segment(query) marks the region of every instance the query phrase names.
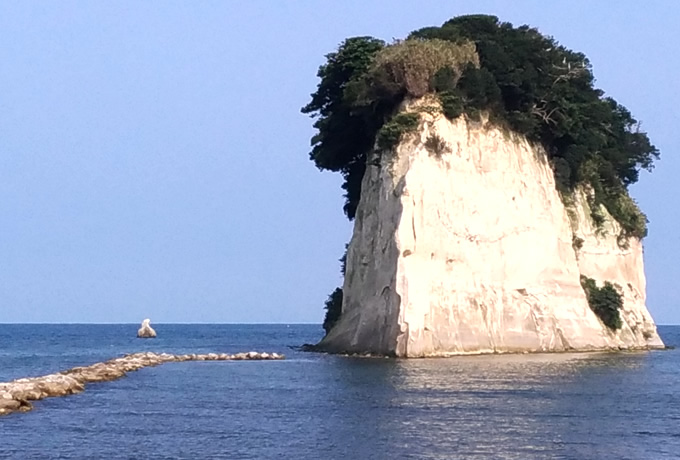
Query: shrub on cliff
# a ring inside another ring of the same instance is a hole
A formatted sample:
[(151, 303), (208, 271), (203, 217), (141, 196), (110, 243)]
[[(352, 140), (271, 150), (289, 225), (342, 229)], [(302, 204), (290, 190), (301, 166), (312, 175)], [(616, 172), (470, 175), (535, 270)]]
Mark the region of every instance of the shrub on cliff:
[(344, 179), (343, 187), (345, 199), (344, 211), (350, 220), (354, 218), (359, 201), (361, 184), (368, 155), (373, 149), (380, 130), (393, 116), (396, 108), (407, 94), (416, 97), (432, 90), (433, 78), (441, 65), (458, 75), (468, 63), (477, 64), (477, 57), (471, 42), (455, 44), (438, 40), (412, 40), (387, 46), (383, 41), (370, 37), (354, 37), (344, 41), (336, 51), (326, 56), (326, 63), (321, 66), (317, 74), (320, 81), (310, 103), (302, 108), (302, 112), (317, 118), (314, 125), (318, 133), (311, 139), (312, 149), (310, 157), (319, 169), (341, 172)]
[(451, 152), (451, 146), (446, 142), (444, 138), (436, 134), (430, 134), (425, 141), (424, 145), (431, 155), (440, 158), (445, 154)]
[(386, 150), (392, 149), (398, 145), (403, 135), (415, 131), (419, 123), (419, 115), (416, 113), (399, 113), (383, 125), (379, 131), (377, 137), (376, 144), (379, 149)]
[(622, 328), (622, 321), (620, 315), (620, 310), (623, 305), (623, 300), (621, 295), (614, 285), (606, 281), (602, 287), (598, 287), (594, 279), (583, 276), (581, 276), (581, 283), (586, 295), (590, 307), (608, 328), (615, 330)]
[(384, 42), (371, 37), (356, 37), (345, 40), (336, 52), (328, 54), (326, 63), (319, 68), (318, 75), (320, 82), (309, 103), (301, 111), (317, 118), (314, 125), (318, 133), (311, 139), (312, 149), (310, 157), (319, 169), (340, 172), (344, 179), (345, 202), (344, 211), (349, 218), (353, 219), (359, 201), (361, 182), (364, 173), (367, 154), (373, 147), (376, 135), (387, 115), (395, 107), (393, 102), (380, 100), (363, 107), (356, 107), (347, 100), (345, 89), (350, 83), (362, 79), (371, 64), (376, 53), (385, 46)]
[(467, 41), (456, 43), (436, 39), (430, 40), (410, 39), (386, 46), (377, 53), (363, 78), (356, 80), (350, 90), (355, 98), (352, 103), (356, 105), (369, 104), (377, 100), (388, 98), (398, 100), (407, 95), (414, 98), (419, 98), (435, 90), (436, 76), (441, 70), (446, 69), (454, 86), (468, 65), (478, 67), (479, 63), (474, 43)]
[(650, 170), (659, 154), (630, 112), (595, 86), (590, 62), (583, 54), (569, 50), (553, 39), (527, 26), (514, 27), (493, 16), (473, 15), (454, 18), (439, 27), (429, 27), (415, 31), (406, 40), (390, 45), (369, 36), (347, 39), (319, 70), (320, 83), (309, 104), (302, 111), (319, 117), (315, 123), (318, 133), (312, 140), (312, 159), (319, 168), (342, 172), (345, 182), (345, 212), (351, 220), (358, 204), (367, 155), (374, 147), (378, 131), (394, 114), (400, 102), (406, 97), (420, 97), (425, 91), (438, 94), (445, 115), (453, 119), (464, 113), (473, 120), (486, 110), (492, 122), (506, 127), (544, 146), (554, 168), (559, 191), (568, 192), (581, 183), (589, 184), (594, 191), (594, 203), (603, 205), (622, 226), (624, 236), (645, 237), (646, 219), (633, 202), (627, 199), (627, 187), (638, 180), (640, 168)]
[(326, 312), (323, 324), (323, 328), (327, 335), (339, 319), (341, 314), (342, 308), (343, 292), (341, 288), (336, 288), (329, 296), (325, 303), (325, 307)]

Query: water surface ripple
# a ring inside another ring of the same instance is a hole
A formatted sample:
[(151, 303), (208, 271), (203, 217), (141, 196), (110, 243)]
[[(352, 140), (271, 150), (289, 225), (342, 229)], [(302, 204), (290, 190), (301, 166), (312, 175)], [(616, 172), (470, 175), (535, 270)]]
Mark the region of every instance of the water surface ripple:
[[(33, 459), (152, 458), (295, 459), (657, 459), (680, 457), (680, 349), (656, 352), (480, 356), (443, 359), (402, 360), (350, 358), (298, 352), (288, 347), (318, 340), (322, 329), (315, 325), (156, 325), (159, 339), (143, 341), (134, 337), (138, 325), (0, 325), (0, 381), (45, 374), (142, 350), (182, 353), (235, 352), (253, 350), (286, 353), (288, 360), (277, 362), (184, 362), (143, 369), (117, 381), (89, 385), (84, 394), (38, 401), (33, 412), (0, 418), (0, 458)], [(680, 346), (680, 326), (659, 327), (662, 338), (669, 345)]]

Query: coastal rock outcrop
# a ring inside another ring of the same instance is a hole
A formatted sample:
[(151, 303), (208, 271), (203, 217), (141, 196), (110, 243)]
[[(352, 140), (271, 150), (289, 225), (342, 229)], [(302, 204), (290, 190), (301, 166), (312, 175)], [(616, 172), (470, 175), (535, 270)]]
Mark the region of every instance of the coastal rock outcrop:
[(154, 338), (157, 336), (156, 332), (150, 325), (150, 319), (144, 319), (139, 330), (138, 329), (137, 336), (139, 338)]
[[(352, 239), (347, 254), (341, 318), (318, 346), (329, 352), (366, 352), (405, 357), (419, 357), (479, 353), (660, 348), (664, 346), (646, 307), (642, 244), (639, 239), (622, 237), (618, 223), (603, 208), (604, 224), (597, 229), (592, 222), (586, 190), (579, 190), (573, 204), (566, 206), (556, 188), (554, 173), (542, 148), (531, 144), (524, 138), (484, 122), (470, 122), (463, 115), (452, 122), (436, 111), (418, 110), (423, 101), (408, 101), (401, 110), (419, 112), (420, 124), (416, 133), (404, 136), (388, 161), (369, 158), (363, 179)], [(591, 309), (581, 284), (581, 276), (615, 284), (622, 294), (621, 329), (610, 330)], [(433, 151), (431, 139), (439, 146)]]
[(129, 372), (136, 371), (145, 367), (154, 366), (170, 362), (199, 361), (261, 360), (281, 360), (286, 358), (281, 354), (250, 351), (246, 353), (228, 354), (224, 353), (194, 354), (184, 354), (178, 355), (163, 353), (144, 352), (131, 354), (104, 362), (97, 363), (89, 366), (77, 367), (58, 373), (39, 377), (18, 379), (10, 382), (0, 383), (0, 416), (16, 412), (30, 411), (33, 407), (30, 401), (40, 400), (49, 397), (63, 396), (80, 393), (85, 390), (85, 384), (115, 380), (124, 376)]

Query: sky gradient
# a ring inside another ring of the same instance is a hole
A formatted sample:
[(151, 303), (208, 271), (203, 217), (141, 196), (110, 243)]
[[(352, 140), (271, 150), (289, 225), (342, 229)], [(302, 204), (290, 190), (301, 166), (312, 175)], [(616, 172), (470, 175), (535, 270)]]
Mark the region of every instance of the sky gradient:
[(323, 300), (341, 281), (338, 260), (353, 228), (342, 213), (341, 178), (317, 171), (308, 157), (313, 122), (299, 111), (316, 87), (316, 69), (344, 38), (366, 34), (389, 41), (461, 14), (488, 13), (517, 25), (528, 23), (591, 59), (598, 86), (631, 110), (662, 154), (653, 174), (643, 173), (631, 192), (651, 220), (645, 250), (649, 310), (659, 324), (680, 324), (680, 279), (677, 201), (680, 189), (677, 76), (680, 72), (680, 10), (674, 2), (498, 1), (351, 1), (239, 2), (235, 1), (61, 2), (2, 1), (0, 7), (0, 322), (137, 322), (148, 316), (156, 322), (321, 322)]

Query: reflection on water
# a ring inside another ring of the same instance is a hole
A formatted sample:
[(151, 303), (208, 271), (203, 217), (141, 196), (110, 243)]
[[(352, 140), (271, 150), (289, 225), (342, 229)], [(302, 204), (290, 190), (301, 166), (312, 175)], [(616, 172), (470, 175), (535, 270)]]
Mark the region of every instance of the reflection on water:
[[(0, 431), (3, 441), (0, 458), (146, 458), (151, 452), (156, 458), (411, 459), (651, 459), (680, 458), (680, 350), (639, 353), (623, 353), (467, 356), (454, 358), (406, 360), (350, 358), (292, 351), (287, 346), (317, 341), (320, 330), (317, 326), (158, 325), (160, 340), (142, 343), (154, 350), (178, 353), (262, 349), (289, 354), (283, 362), (200, 362), (172, 363), (130, 374), (127, 378), (90, 387), (81, 395), (40, 401), (33, 412), (0, 419)], [(84, 364), (140, 348), (140, 342), (127, 336), (128, 326), (39, 326), (18, 330), (18, 326), (0, 325), (0, 375), (28, 375)], [(680, 327), (661, 328), (661, 335), (669, 345), (680, 345)]]
[[(373, 437), (368, 443), (389, 446), (388, 452), (413, 452), (413, 458), (620, 458), (677, 458), (680, 446), (680, 427), (668, 421), (680, 420), (680, 400), (673, 389), (659, 381), (659, 365), (671, 352), (649, 353), (598, 353), (470, 356), (454, 358), (412, 360), (380, 360), (350, 359), (337, 363), (338, 376), (351, 375), (350, 379), (344, 378), (339, 388), (349, 402), (338, 416), (343, 420), (367, 426)], [(680, 383), (676, 360), (668, 383)], [(330, 430), (339, 434), (337, 441), (352, 434), (335, 426)], [(365, 414), (370, 412), (372, 416), (356, 417), (361, 405)], [(658, 438), (655, 443), (649, 443), (649, 435)], [(382, 389), (378, 395), (373, 390), (376, 386)]]

